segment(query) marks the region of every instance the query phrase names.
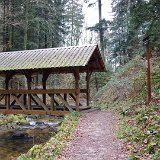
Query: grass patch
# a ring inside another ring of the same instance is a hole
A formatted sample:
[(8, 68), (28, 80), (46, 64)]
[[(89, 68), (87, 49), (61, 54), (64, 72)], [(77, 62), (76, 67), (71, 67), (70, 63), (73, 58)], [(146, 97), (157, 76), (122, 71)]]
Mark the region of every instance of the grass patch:
[(53, 160), (62, 153), (62, 152), (67, 145), (70, 140), (71, 140), (72, 136), (73, 133), (78, 123), (79, 118), (80, 114), (77, 112), (72, 112), (72, 113), (65, 116), (64, 120), (58, 130), (58, 133), (52, 137), (51, 138), (46, 144), (42, 145), (36, 145), (31, 148), (28, 152), (27, 154), (21, 155), (19, 158), (18, 156), (18, 160)]
[(12, 115), (7, 115), (1, 118), (0, 121), (0, 126), (3, 125), (5, 125), (9, 123), (15, 122), (21, 124), (27, 123), (26, 122), (26, 121), (23, 115), (14, 115), (10, 114)]

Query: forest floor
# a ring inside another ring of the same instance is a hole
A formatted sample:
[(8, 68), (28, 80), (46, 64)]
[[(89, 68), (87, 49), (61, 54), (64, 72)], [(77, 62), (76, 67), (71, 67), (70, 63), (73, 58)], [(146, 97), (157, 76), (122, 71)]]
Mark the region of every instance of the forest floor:
[(116, 115), (112, 112), (93, 111), (95, 112), (86, 113), (81, 116), (78, 126), (74, 133), (73, 138), (67, 148), (63, 153), (57, 160), (123, 160), (127, 159), (126, 156), (127, 155), (124, 150), (124, 145), (121, 141), (117, 139), (116, 132), (118, 124), (118, 119)]

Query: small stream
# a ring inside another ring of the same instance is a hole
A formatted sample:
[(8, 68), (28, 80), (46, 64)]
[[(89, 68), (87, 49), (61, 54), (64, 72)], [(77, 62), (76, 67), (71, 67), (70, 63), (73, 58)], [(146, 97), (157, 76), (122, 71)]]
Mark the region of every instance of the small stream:
[(37, 121), (33, 119), (28, 119), (28, 123), (27, 123), (23, 125), (18, 125), (13, 123), (8, 126), (4, 128), (0, 127), (0, 160), (13, 160), (17, 158), (20, 155), (27, 152), (33, 145), (37, 144), (41, 144), (46, 142), (50, 139), (51, 135), (56, 133), (57, 132), (57, 128), (60, 124), (62, 120), (63, 119), (49, 121), (47, 122), (43, 120), (39, 120)]

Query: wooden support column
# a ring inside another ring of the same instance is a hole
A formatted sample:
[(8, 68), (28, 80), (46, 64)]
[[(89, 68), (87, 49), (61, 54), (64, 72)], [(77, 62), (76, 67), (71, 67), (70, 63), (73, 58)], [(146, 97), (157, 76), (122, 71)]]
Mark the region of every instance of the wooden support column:
[(27, 101), (27, 95), (25, 93), (23, 96), (24, 105), (28, 104), (27, 103), (26, 99)]
[[(6, 73), (5, 82), (5, 90), (8, 90), (9, 88), (9, 83), (10, 79), (14, 76), (12, 75), (15, 75), (15, 72), (8, 72), (10, 73)], [(6, 109), (10, 109), (10, 94), (6, 94), (5, 101)]]
[[(44, 90), (46, 90), (46, 82), (50, 73), (51, 72), (43, 71), (42, 78), (42, 85)], [(43, 103), (46, 104), (46, 94), (43, 94)]]
[[(10, 94), (6, 94), (5, 101), (6, 109), (10, 109)], [(9, 85), (9, 80), (6, 76), (5, 85), (5, 90), (8, 90), (9, 88), (8, 89)]]
[[(67, 95), (68, 94), (64, 93), (64, 99), (67, 103)], [(66, 106), (64, 106), (64, 109), (66, 109)]]
[(79, 68), (78, 68), (74, 69), (74, 71), (75, 82), (76, 96), (76, 111), (79, 111), (80, 99), (80, 91), (79, 82), (80, 78), (79, 73)]
[(64, 93), (64, 100), (67, 101), (67, 95), (68, 94)]
[(54, 94), (51, 94), (50, 96), (51, 98), (51, 102), (50, 106), (51, 104), (51, 109), (52, 111), (55, 110), (54, 101), (55, 101), (54, 98)]
[(87, 102), (86, 100), (86, 105), (89, 106), (90, 104), (90, 84), (89, 86), (90, 82), (91, 72), (90, 74), (89, 69), (87, 66), (86, 79), (86, 90), (87, 90), (86, 94), (86, 98)]
[[(31, 90), (31, 84), (32, 80), (31, 77), (32, 73), (30, 72), (26, 72), (28, 71), (24, 72), (25, 77), (26, 75), (27, 83), (27, 89), (30, 90)], [(27, 104), (28, 108), (29, 111), (31, 108), (31, 94), (28, 94)], [(26, 102), (26, 98), (24, 95), (24, 105)]]

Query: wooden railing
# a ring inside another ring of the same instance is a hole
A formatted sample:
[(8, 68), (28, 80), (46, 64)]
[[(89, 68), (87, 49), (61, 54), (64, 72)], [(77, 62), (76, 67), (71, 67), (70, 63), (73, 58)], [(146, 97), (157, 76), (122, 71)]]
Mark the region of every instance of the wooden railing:
[[(86, 90), (84, 89), (81, 90), (79, 89), (35, 89), (33, 90), (0, 90), (0, 102), (4, 101), (2, 102), (0, 106), (0, 113), (1, 111), (1, 110), (5, 110), (5, 113), (9, 112), (9, 110), (12, 110), (12, 112), (16, 110), (20, 110), (20, 114), (22, 111), (29, 112), (29, 113), (33, 111), (34, 114), (36, 109), (36, 106), (40, 112), (43, 111), (50, 113), (50, 111), (56, 111), (56, 106), (60, 106), (60, 102), (62, 104), (64, 112), (65, 111), (72, 111), (72, 109), (68, 102), (67, 98), (69, 97), (77, 104), (78, 102), (80, 106), (81, 105), (79, 102), (79, 97), (80, 93), (86, 93)], [(48, 105), (48, 102), (46, 98), (47, 96), (50, 100)], [(80, 108), (76, 108), (77, 110)]]

